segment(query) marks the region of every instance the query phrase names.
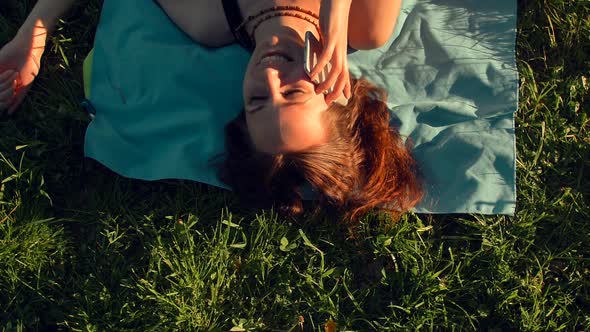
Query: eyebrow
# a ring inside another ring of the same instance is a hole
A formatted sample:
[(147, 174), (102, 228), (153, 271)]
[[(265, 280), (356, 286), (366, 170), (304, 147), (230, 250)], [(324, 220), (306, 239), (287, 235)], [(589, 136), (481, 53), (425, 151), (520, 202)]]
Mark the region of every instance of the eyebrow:
[[(282, 106), (286, 106), (301, 105), (308, 103), (314, 96), (312, 94), (309, 98), (303, 101), (295, 102), (288, 102), (282, 105)], [(255, 113), (260, 111), (268, 104), (266, 103), (263, 105), (258, 106), (255, 108), (250, 110), (246, 110), (246, 113)]]

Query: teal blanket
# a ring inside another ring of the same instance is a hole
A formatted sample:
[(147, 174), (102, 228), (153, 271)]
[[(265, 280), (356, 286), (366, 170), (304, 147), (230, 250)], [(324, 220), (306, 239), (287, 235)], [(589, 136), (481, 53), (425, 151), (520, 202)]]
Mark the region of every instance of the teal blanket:
[[(501, 0), (490, 2), (471, 0), (405, 0), (395, 32), (387, 44), (376, 50), (355, 52), (348, 56), (353, 77), (363, 76), (388, 91), (392, 122), (414, 144), (414, 154), (420, 165), (425, 183), (426, 197), (415, 210), (420, 213), (453, 213), (514, 214), (516, 199), (514, 113), (517, 108), (517, 75), (515, 59), (516, 0)], [(105, 0), (96, 37), (89, 99), (96, 113), (86, 132), (85, 154), (126, 177), (150, 180), (170, 178), (188, 179), (223, 187), (208, 162), (211, 157), (223, 151), (223, 126), (242, 109), (241, 82), (249, 55), (236, 45), (218, 49), (206, 49), (194, 43), (176, 27), (153, 1), (127, 0), (123, 1)]]

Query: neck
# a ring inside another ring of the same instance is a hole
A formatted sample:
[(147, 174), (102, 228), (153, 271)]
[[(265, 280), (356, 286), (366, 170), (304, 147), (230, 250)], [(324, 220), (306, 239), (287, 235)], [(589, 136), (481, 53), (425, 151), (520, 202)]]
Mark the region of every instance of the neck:
[[(290, 16), (277, 16), (263, 21), (256, 29), (252, 36), (252, 30), (254, 27), (255, 22), (251, 22), (245, 27), (252, 37), (257, 45), (265, 44), (275, 45), (281, 42), (282, 39), (288, 38), (292, 39), (297, 36), (302, 46), (306, 31), (311, 31), (319, 39), (319, 32), (314, 24), (303, 19)], [(276, 6), (297, 6), (315, 13), (319, 13), (320, 7), (320, 2), (316, 0), (276, 0), (272, 1), (253, 1), (251, 6), (246, 9), (244, 17), (252, 15), (262, 10)]]

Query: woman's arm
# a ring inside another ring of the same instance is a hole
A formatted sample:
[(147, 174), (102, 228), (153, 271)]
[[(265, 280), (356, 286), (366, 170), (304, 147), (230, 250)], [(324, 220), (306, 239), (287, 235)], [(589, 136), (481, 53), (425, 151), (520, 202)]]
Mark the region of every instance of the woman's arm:
[(53, 31), (60, 16), (71, 7), (76, 0), (38, 0), (38, 1), (29, 15), (18, 31), (17, 35), (24, 35), (28, 38), (32, 38), (32, 45), (36, 48), (44, 47), (47, 36)]
[(348, 37), (349, 45), (355, 49), (371, 49), (379, 47), (386, 43), (392, 34), (399, 15), (401, 4), (401, 0), (353, 0), (352, 3), (349, 16), (349, 26)]
[(51, 32), (54, 28), (57, 21), (62, 14), (71, 7), (76, 0), (38, 0), (36, 4), (24, 23), (22, 24), (21, 29), (28, 28), (38, 25), (39, 22)]
[(54, 29), (59, 18), (63, 13), (71, 7), (76, 0), (38, 0), (33, 9), (18, 31), (16, 38), (23, 38), (28, 40), (36, 51), (37, 50), (44, 48), (47, 37)]
[(14, 38), (0, 49), (0, 111), (7, 108), (9, 113), (14, 112), (24, 98), (40, 69), (40, 61), (45, 48), (47, 37), (54, 29), (58, 19), (64, 12), (72, 6), (75, 0), (38, 0), (32, 11), (20, 28)]
[(226, 23), (222, 4), (220, 0), (156, 0), (156, 1), (172, 21), (193, 40), (205, 46), (212, 47), (220, 47), (231, 43), (234, 39), (233, 35)]

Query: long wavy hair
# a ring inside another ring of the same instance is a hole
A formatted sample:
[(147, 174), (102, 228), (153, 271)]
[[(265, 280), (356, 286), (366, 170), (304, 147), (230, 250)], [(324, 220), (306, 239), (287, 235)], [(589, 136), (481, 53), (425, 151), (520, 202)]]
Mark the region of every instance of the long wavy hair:
[(384, 101), (386, 97), (385, 91), (374, 86), (364, 79), (352, 80), (352, 97), (346, 107), (333, 103), (326, 112), (324, 118), (329, 134), (328, 142), (305, 150), (271, 155), (257, 151), (250, 138), (243, 112), (225, 127), (225, 153), (217, 164), (219, 178), (236, 192), (241, 202), (256, 207), (277, 207), (279, 211), (291, 215), (297, 215), (303, 212), (302, 188), (306, 182), (310, 184), (319, 201), (319, 206), (328, 207), (343, 214), (346, 222), (352, 224), (363, 214), (375, 208), (391, 211), (398, 215), (413, 207), (423, 197), (416, 163), (407, 146), (403, 143), (398, 131), (390, 127), (390, 114)]

